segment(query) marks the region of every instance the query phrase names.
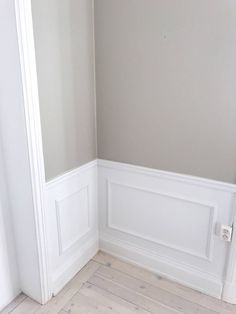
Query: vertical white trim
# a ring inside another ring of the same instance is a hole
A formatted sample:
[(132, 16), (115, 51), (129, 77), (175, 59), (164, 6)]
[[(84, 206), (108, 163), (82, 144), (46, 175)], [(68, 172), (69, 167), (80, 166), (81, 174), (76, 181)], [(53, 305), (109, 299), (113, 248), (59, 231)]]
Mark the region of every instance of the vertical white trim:
[(24, 106), (26, 125), (28, 148), (31, 176), (33, 202), (34, 206), (34, 216), (36, 229), (37, 247), (38, 257), (39, 261), (40, 277), (41, 303), (45, 303), (50, 299), (51, 295), (49, 284), (48, 259), (46, 240), (44, 195), (45, 181), (44, 165), (40, 116), (36, 65), (32, 17), (31, 4), (31, 0), (15, 0), (15, 6), (20, 58), (22, 81), (23, 88)]
[[(222, 294), (222, 299), (227, 302), (232, 304), (236, 304), (236, 234), (235, 230), (236, 226), (236, 197), (234, 200), (234, 204), (232, 216), (232, 223), (234, 227), (233, 238), (232, 236), (232, 241), (229, 248), (228, 255), (226, 258), (225, 277), (224, 286)], [(234, 193), (234, 197), (236, 196)]]

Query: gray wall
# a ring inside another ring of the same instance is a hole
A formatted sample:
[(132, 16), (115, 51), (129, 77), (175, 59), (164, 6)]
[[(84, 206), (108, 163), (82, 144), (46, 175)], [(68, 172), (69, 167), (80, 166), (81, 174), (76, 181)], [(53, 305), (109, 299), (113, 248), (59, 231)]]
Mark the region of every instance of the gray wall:
[(215, 179), (236, 183), (236, 5), (235, 0), (101, 0), (95, 1), (95, 20), (98, 126), (98, 157), (102, 158)]
[(43, 140), (46, 174), (46, 178), (49, 179), (69, 170), (77, 167), (96, 158), (95, 104), (94, 89), (94, 52), (93, 29), (93, 0), (33, 0), (32, 3), (38, 75)]

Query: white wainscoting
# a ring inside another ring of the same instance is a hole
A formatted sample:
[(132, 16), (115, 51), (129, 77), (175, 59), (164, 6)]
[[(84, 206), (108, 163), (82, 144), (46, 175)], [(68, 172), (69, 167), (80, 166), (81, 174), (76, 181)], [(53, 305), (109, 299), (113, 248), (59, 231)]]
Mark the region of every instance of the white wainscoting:
[(97, 162), (93, 161), (59, 177), (54, 179), (46, 184), (47, 212), (47, 230), (49, 242), (50, 269), (51, 277), (51, 285), (53, 294), (57, 293), (98, 251), (98, 233), (97, 210)]
[[(94, 161), (61, 176), (47, 183), (46, 188), (47, 209), (46, 213), (48, 246), (50, 261), (51, 287), (53, 294), (58, 293), (61, 289), (96, 253), (99, 248), (116, 256), (151, 270), (161, 275), (218, 298), (221, 298), (224, 285), (223, 299), (235, 303), (234, 292), (235, 281), (233, 277), (235, 270), (235, 259), (230, 257), (231, 263), (230, 272), (226, 270), (229, 256), (234, 256), (231, 244), (220, 240), (218, 228), (220, 224), (231, 225), (233, 221), (236, 189), (234, 185), (135, 166), (108, 161), (99, 160)], [(99, 215), (99, 236), (98, 233), (98, 213)], [(98, 239), (101, 241), (98, 247)]]
[(234, 185), (161, 171), (114, 162), (98, 160), (98, 180), (100, 244), (101, 249), (119, 257), (142, 266), (171, 279), (179, 282), (218, 298), (221, 296), (226, 274), (225, 269), (230, 244), (220, 240), (217, 227), (221, 224), (231, 225), (233, 221), (235, 194), (236, 190)]

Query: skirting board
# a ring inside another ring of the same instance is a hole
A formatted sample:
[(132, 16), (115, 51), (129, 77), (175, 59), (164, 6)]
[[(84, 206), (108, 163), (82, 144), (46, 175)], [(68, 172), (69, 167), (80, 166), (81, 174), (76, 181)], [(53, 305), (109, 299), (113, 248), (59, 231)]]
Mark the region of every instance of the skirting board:
[(222, 283), (218, 279), (213, 277), (206, 273), (201, 272), (196, 269), (180, 264), (172, 260), (168, 260), (166, 257), (160, 256), (155, 252), (150, 251), (137, 247), (133, 246), (131, 243), (127, 243), (121, 240), (115, 239), (107, 235), (100, 235), (100, 240), (99, 244), (100, 250), (111, 255), (127, 262), (141, 267), (168, 279), (179, 283), (206, 294), (207, 294), (220, 299), (221, 295)]
[(78, 253), (74, 258), (70, 258), (65, 264), (54, 273), (52, 278), (53, 286), (52, 288), (54, 296), (58, 294), (62, 289), (78, 272), (80, 270), (97, 254), (98, 250), (99, 243), (98, 242), (98, 235), (92, 239), (82, 247), (80, 249)]
[[(100, 249), (115, 256), (148, 269), (165, 277), (217, 298), (228, 298), (223, 294), (224, 283), (232, 281), (227, 279), (227, 264), (231, 245), (221, 240), (219, 236), (219, 228), (221, 224), (229, 225), (233, 224), (236, 186), (235, 185), (147, 168), (103, 160), (98, 160), (98, 196), (100, 243)], [(233, 286), (228, 289), (227, 296)]]
[(47, 214), (47, 237), (49, 241), (50, 275), (51, 273), (51, 289), (53, 295), (57, 294), (72, 278), (98, 251), (98, 232), (97, 209), (97, 161), (95, 160), (54, 179), (47, 183), (46, 188)]

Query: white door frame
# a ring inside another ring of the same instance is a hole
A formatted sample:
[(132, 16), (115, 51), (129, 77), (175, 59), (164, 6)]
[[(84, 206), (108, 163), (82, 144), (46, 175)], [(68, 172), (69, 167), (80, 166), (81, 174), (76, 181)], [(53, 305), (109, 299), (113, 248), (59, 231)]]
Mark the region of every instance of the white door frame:
[(17, 30), (20, 56), (21, 71), (23, 90), (24, 107), (28, 148), (32, 189), (33, 204), (34, 215), (36, 230), (35, 230), (37, 242), (36, 244), (37, 248), (39, 262), (40, 286), (41, 296), (36, 297), (40, 303), (45, 304), (51, 297), (49, 270), (49, 264), (47, 248), (45, 210), (45, 173), (42, 140), (40, 114), (37, 77), (35, 52), (32, 17), (31, 0), (15, 0), (15, 6)]

